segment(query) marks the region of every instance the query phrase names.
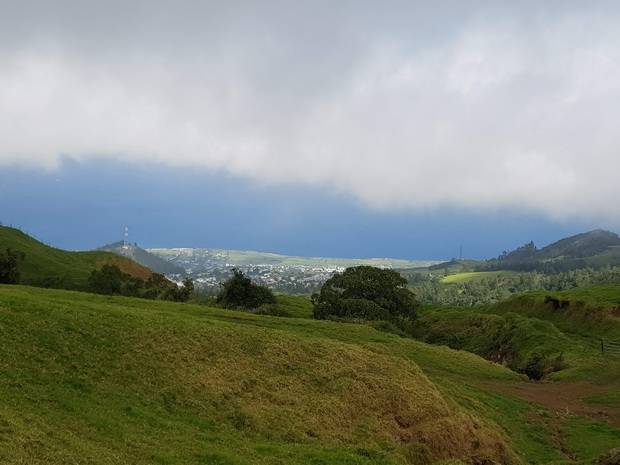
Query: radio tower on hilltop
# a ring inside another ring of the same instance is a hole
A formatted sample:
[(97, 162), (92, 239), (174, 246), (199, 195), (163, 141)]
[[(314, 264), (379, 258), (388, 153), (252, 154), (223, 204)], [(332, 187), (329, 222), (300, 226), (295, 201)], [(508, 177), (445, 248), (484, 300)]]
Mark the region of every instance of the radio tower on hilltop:
[(129, 243), (128, 238), (129, 236), (128, 231), (128, 227), (125, 227), (125, 234), (124, 238), (123, 249), (125, 249), (125, 250), (129, 248)]

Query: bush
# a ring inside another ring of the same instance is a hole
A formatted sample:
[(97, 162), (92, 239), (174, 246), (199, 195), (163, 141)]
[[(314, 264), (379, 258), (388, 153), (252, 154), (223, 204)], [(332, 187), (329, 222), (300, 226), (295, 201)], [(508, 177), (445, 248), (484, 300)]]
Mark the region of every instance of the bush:
[(528, 376), (529, 379), (534, 380), (541, 380), (547, 377), (549, 374), (560, 371), (566, 368), (566, 364), (564, 360), (563, 353), (556, 357), (545, 357), (539, 352), (535, 351), (528, 358), (522, 371), (520, 370), (516, 370)]
[(18, 284), (21, 276), (21, 272), (19, 268), (19, 263), (24, 260), (25, 254), (20, 251), (13, 251), (9, 248), (4, 252), (0, 252), (0, 284)]

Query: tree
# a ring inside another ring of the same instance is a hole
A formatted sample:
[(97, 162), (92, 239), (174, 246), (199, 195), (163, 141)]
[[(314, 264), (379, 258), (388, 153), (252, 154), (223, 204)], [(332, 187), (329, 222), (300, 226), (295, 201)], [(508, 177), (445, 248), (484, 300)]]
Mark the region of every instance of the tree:
[(325, 282), (319, 294), (314, 294), (312, 298), (314, 307), (313, 314), (316, 319), (343, 318), (358, 318), (372, 320), (380, 320), (397, 321), (405, 319), (412, 321), (416, 319), (419, 305), (413, 293), (407, 287), (407, 280), (395, 271), (368, 266), (359, 266), (346, 269), (342, 274), (337, 274)]
[(195, 291), (194, 281), (190, 278), (186, 278), (183, 282), (183, 286), (179, 289), (177, 293), (177, 297), (175, 300), (182, 302), (187, 302)]
[(0, 284), (18, 284), (21, 276), (21, 272), (18, 265), (24, 260), (25, 256), (24, 252), (18, 251), (13, 251), (8, 247), (5, 252), (0, 252)]
[(153, 272), (144, 285), (144, 292), (142, 297), (154, 300), (161, 300), (178, 301), (179, 289), (177, 285), (162, 274)]
[(264, 304), (275, 304), (276, 300), (272, 291), (265, 287), (252, 283), (239, 269), (232, 268), (233, 276), (221, 285), (221, 289), (216, 300), (217, 304), (224, 308), (257, 308)]

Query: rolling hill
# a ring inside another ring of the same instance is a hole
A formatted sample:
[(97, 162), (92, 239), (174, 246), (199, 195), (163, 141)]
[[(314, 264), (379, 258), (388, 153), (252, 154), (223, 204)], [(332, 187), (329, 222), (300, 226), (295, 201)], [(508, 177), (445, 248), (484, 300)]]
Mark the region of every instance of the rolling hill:
[(497, 258), (478, 265), (476, 270), (502, 270), (552, 272), (566, 271), (589, 267), (598, 268), (606, 265), (615, 266), (620, 265), (620, 237), (615, 233), (599, 229), (565, 238), (540, 249), (531, 242), (511, 252), (505, 252)]
[(141, 248), (136, 245), (126, 244), (125, 241), (119, 241), (114, 243), (100, 247), (96, 251), (105, 251), (114, 253), (130, 259), (148, 268), (157, 273), (168, 275), (179, 274), (181, 275), (185, 273), (184, 269)]
[(0, 226), (0, 249), (4, 250), (8, 248), (25, 253), (25, 259), (20, 265), (22, 284), (43, 287), (80, 290), (84, 288), (92, 270), (101, 268), (105, 264), (117, 265), (122, 271), (132, 276), (146, 279), (152, 274), (151, 270), (127, 258), (119, 256), (110, 252), (97, 251), (81, 252), (70, 252), (50, 247), (36, 240), (24, 233), (14, 228)]
[[(257, 316), (198, 307), (15, 286), (0, 286), (0, 321), (4, 332), (0, 347), (4, 362), (0, 367), (0, 460), (4, 463), (136, 463), (298, 464), (313, 463), (377, 464), (431, 463), (441, 459), (459, 458), (468, 463), (520, 463), (497, 424), (460, 405), (454, 397), (428, 378), (415, 360), (421, 344), (361, 326)], [(455, 360), (491, 379), (519, 379), (507, 370), (463, 353), (454, 355)], [(443, 349), (430, 349), (431, 357), (443, 357)]]
[[(565, 399), (568, 392), (576, 392), (593, 404), (573, 399), (564, 413), (556, 403), (527, 398), (538, 394), (538, 386), (502, 366), (470, 354), (379, 331), (368, 326), (295, 318), (278, 318), (183, 304), (5, 285), (0, 287), (0, 354), (0, 462), (8, 464), (97, 464), (120, 463), (151, 464), (355, 464), (400, 465), (411, 464), (559, 464), (577, 460), (590, 460), (607, 452), (620, 441), (617, 386), (618, 362), (587, 356), (599, 374), (591, 386), (583, 376), (578, 384), (557, 380), (546, 387), (555, 399)], [(594, 406), (582, 414), (578, 407)], [(574, 337), (565, 331), (559, 339)], [(603, 410), (610, 416), (596, 417)]]

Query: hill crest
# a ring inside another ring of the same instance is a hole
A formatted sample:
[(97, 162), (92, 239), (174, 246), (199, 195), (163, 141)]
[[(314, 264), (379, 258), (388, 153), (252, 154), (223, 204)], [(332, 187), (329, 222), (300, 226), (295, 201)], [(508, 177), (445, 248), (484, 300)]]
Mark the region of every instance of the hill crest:
[(498, 257), (477, 266), (477, 271), (492, 270), (535, 271), (550, 273), (565, 271), (589, 267), (598, 268), (607, 265), (620, 265), (620, 237), (616, 233), (600, 229), (591, 231), (564, 238), (540, 249), (536, 247), (533, 241), (510, 252), (504, 252)]
[(168, 275), (177, 274), (183, 274), (185, 270), (171, 262), (161, 258), (134, 244), (135, 245), (128, 244), (124, 241), (119, 241), (114, 243), (106, 245), (96, 249), (96, 251), (104, 251), (113, 253), (130, 259), (144, 266), (157, 273)]
[(152, 270), (129, 259), (109, 252), (102, 251), (72, 252), (59, 249), (48, 246), (17, 229), (0, 225), (0, 249), (8, 249), (24, 252), (25, 256), (24, 261), (20, 264), (21, 276), (20, 284), (42, 287), (79, 290), (84, 289), (91, 272), (95, 269), (99, 269), (106, 264), (117, 265), (121, 271), (135, 277), (147, 279), (153, 274)]

